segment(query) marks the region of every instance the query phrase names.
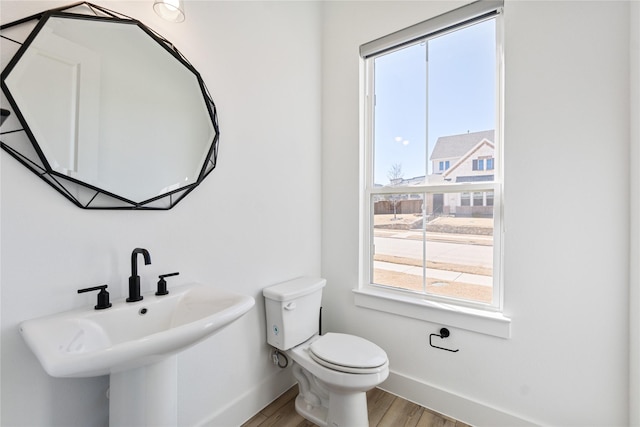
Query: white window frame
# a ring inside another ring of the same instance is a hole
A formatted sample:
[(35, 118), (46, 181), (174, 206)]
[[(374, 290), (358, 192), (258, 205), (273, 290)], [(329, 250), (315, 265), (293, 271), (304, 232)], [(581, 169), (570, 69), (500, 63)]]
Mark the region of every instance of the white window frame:
[[(502, 203), (503, 185), (502, 137), (503, 133), (503, 24), (502, 1), (486, 1), (482, 0), (462, 7), (368, 43), (361, 46), (361, 91), (362, 95), (361, 114), (361, 137), (360, 246), (360, 277), (358, 289), (354, 290), (356, 306), (368, 308), (504, 338), (510, 338), (510, 319), (503, 314), (502, 257), (503, 213)], [(494, 181), (486, 182), (472, 182), (404, 187), (375, 187), (373, 180), (373, 95), (374, 91), (373, 70), (374, 58), (381, 53), (386, 53), (445, 32), (479, 22), (486, 19), (496, 19), (496, 89), (495, 160)], [(469, 193), (492, 191), (494, 196), (494, 236), (493, 304), (484, 304), (406, 291), (399, 288), (383, 287), (372, 283), (372, 270), (373, 240), (372, 236), (373, 212), (372, 195), (389, 194)]]

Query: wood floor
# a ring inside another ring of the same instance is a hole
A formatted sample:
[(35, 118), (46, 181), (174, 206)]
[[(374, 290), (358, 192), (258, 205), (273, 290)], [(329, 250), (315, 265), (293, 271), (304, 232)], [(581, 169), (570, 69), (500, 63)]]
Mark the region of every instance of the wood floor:
[[(379, 389), (375, 388), (367, 392), (367, 399), (370, 427), (469, 427), (468, 425), (439, 414)], [(244, 424), (241, 427), (312, 427), (316, 425), (306, 420), (295, 411), (295, 399), (298, 393), (298, 387), (296, 385), (290, 389)]]

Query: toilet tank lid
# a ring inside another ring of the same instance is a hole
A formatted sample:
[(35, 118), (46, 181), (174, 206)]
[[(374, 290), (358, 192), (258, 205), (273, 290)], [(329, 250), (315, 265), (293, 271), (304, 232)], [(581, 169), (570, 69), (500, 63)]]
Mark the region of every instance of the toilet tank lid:
[(317, 291), (326, 285), (326, 279), (314, 277), (301, 277), (292, 280), (274, 285), (263, 289), (263, 294), (265, 298), (278, 301), (288, 301)]

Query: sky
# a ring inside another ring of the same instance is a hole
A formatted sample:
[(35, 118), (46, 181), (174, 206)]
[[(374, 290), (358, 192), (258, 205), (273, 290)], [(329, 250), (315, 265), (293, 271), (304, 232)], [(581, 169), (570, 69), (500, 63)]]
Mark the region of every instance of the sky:
[(374, 176), (376, 184), (388, 184), (390, 172), (395, 164), (401, 164), (401, 177), (406, 179), (430, 173), (427, 155), (431, 153), (438, 137), (463, 133), (495, 129), (495, 76), (496, 68), (495, 19), (485, 21), (375, 58), (375, 83)]

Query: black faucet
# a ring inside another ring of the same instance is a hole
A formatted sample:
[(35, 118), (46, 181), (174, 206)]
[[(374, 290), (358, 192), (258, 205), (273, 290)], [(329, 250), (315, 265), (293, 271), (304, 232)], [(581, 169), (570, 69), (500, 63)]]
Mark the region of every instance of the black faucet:
[(131, 257), (131, 275), (129, 279), (129, 297), (125, 300), (128, 302), (134, 302), (142, 300), (143, 298), (140, 294), (140, 278), (137, 273), (137, 255), (141, 253), (144, 257), (145, 265), (151, 264), (151, 261), (149, 253), (146, 249), (137, 248), (133, 250)]

